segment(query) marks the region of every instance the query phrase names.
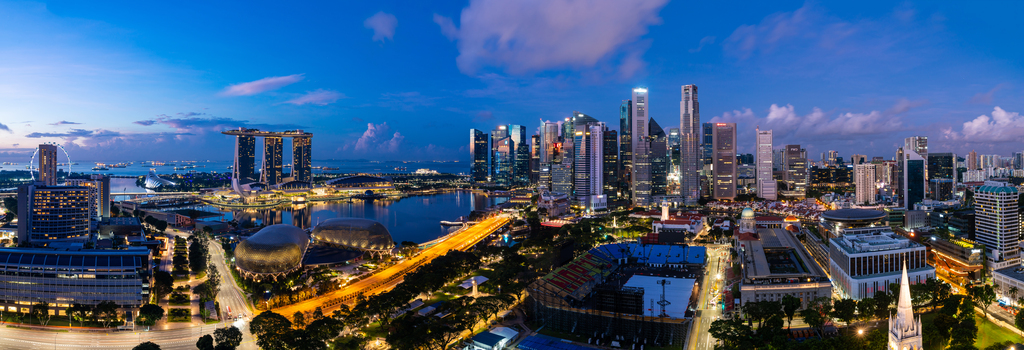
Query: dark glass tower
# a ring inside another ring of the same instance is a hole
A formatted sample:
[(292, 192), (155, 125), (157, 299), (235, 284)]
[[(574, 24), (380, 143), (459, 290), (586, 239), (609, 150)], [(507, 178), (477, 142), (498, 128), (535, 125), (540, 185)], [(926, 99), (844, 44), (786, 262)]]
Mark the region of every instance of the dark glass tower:
[(513, 152), (514, 152), (512, 164), (512, 181), (515, 186), (525, 186), (529, 184), (530, 178), (530, 148), (529, 139), (526, 133), (525, 127), (521, 125), (508, 125), (509, 136), (513, 143)]
[(312, 182), (311, 169), (311, 137), (295, 137), (292, 139), (293, 153), (293, 160), (291, 177), (298, 181)]
[(256, 143), (256, 136), (238, 135), (236, 138), (235, 172), (239, 180), (243, 179), (247, 179), (247, 181), (255, 181), (256, 179), (255, 165)]
[(271, 185), (281, 182), (282, 176), (282, 137), (264, 137), (264, 144), (263, 167), (261, 172), (262, 182)]
[(669, 159), (667, 153), (667, 135), (657, 122), (652, 117), (649, 121), (650, 148), (649, 146), (651, 169), (651, 196), (662, 196), (667, 194), (667, 178), (669, 166)]
[(632, 100), (624, 100), (620, 106), (619, 151), (619, 165), (618, 174), (619, 190), (626, 199), (631, 198), (629, 191), (630, 187), (632, 163), (632, 152), (631, 133), (632, 127), (631, 123), (632, 117)]
[(471, 170), (470, 171), (471, 181), (476, 182), (484, 182), (488, 181), (489, 169), (488, 171), (489, 159), (489, 135), (477, 129), (470, 129), (470, 136)]
[(613, 199), (617, 197), (619, 171), (618, 140), (618, 133), (614, 130), (608, 130), (604, 132), (603, 149), (603, 183), (604, 193), (609, 199)]
[(539, 184), (540, 180), (540, 155), (542, 151), (540, 143), (540, 135), (532, 135), (531, 140), (532, 145), (530, 155), (530, 184), (535, 185)]

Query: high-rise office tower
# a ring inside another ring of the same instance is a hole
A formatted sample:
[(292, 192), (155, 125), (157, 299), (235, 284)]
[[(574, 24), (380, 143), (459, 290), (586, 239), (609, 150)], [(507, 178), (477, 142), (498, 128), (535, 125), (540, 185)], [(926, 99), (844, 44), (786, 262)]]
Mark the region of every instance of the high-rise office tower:
[(48, 186), (53, 186), (57, 185), (57, 146), (50, 144), (40, 144), (38, 147), (38, 161), (39, 181)]
[(968, 153), (967, 162), (967, 170), (975, 170), (980, 169), (979, 164), (978, 158), (978, 154), (974, 151), (973, 150)]
[(806, 155), (806, 151), (798, 145), (787, 145), (785, 149), (785, 179), (788, 189), (787, 196), (801, 198), (805, 197), (808, 179)]
[(531, 142), (532, 146), (530, 152), (530, 184), (534, 186), (538, 185), (540, 180), (540, 156), (541, 152), (540, 139), (540, 135), (531, 135)]
[(493, 177), (496, 169), (496, 154), (497, 150), (500, 145), (498, 141), (503, 139), (509, 137), (509, 133), (507, 125), (500, 125), (491, 131), (490, 138), (491, 136), (490, 143), (491, 148), (490, 152), (489, 176), (492, 177), (491, 181), (495, 181)]
[(613, 199), (617, 198), (619, 175), (618, 139), (618, 133), (614, 130), (604, 130), (604, 142), (603, 151), (604, 163), (603, 167), (604, 177), (603, 181), (604, 193), (608, 199)]
[(736, 171), (737, 166), (736, 161), (736, 123), (715, 123), (713, 135), (714, 154), (715, 160), (713, 167), (713, 198), (718, 199), (735, 199), (736, 193), (737, 176)]
[(633, 205), (644, 206), (650, 205), (651, 185), (651, 169), (649, 143), (647, 139), (649, 131), (648, 122), (648, 88), (633, 88), (632, 95), (633, 107), (631, 115), (631, 139), (632, 153), (631, 190)]
[(759, 197), (769, 200), (777, 200), (777, 183), (773, 176), (773, 134), (772, 130), (763, 130), (756, 129), (757, 138), (756, 169), (757, 192)]
[(261, 172), (261, 181), (269, 185), (273, 185), (282, 181), (282, 158), (283, 146), (281, 137), (272, 137), (268, 136), (264, 138), (264, 145), (263, 166)]
[(620, 106), (620, 126), (619, 130), (620, 134), (619, 149), (619, 190), (625, 198), (631, 198), (630, 190), (631, 186), (632, 158), (632, 143), (631, 139), (632, 125), (632, 100), (624, 100)]
[(1020, 265), (1019, 243), (1020, 239), (1020, 228), (1018, 206), (1019, 193), (1015, 186), (1000, 182), (986, 181), (984, 186), (977, 187), (974, 195), (975, 201), (975, 236), (977, 241), (984, 244), (986, 249), (986, 255), (989, 260), (988, 268), (994, 270)]
[[(928, 141), (926, 136), (913, 136), (905, 139), (905, 144), (904, 149), (913, 151), (921, 157), (927, 164), (928, 154)], [(925, 167), (925, 179), (928, 179), (927, 167)]]
[(904, 194), (904, 189), (905, 183), (904, 178), (905, 156), (904, 147), (898, 147), (895, 159), (896, 163), (895, 170), (894, 179), (896, 186), (896, 194), (898, 205), (905, 207)]
[(914, 205), (924, 200), (926, 188), (926, 170), (927, 168), (925, 159), (914, 151), (909, 149), (903, 149), (903, 156), (904, 159), (902, 176), (903, 182), (902, 186), (904, 206), (907, 210), (914, 210)]
[(874, 204), (877, 192), (875, 184), (876, 164), (867, 163), (869, 164), (860, 164), (854, 165), (854, 175), (856, 195), (856, 204)]
[[(296, 181), (312, 182), (311, 151), (311, 137), (293, 137), (292, 139), (293, 155), (292, 162), (293, 160), (291, 177)], [(297, 131), (302, 134), (302, 129)]]
[(678, 181), (680, 173), (681, 158), (680, 147), (680, 137), (679, 128), (670, 128), (668, 131), (667, 147), (669, 162), (669, 176), (677, 181)]
[(560, 122), (542, 122), (540, 133), (540, 141), (541, 149), (540, 156), (539, 191), (550, 191), (552, 188), (552, 172), (556, 164), (560, 164), (562, 159)]
[(850, 163), (853, 165), (868, 163), (866, 155), (856, 154), (852, 155), (851, 154), (851, 158)]
[(470, 147), (471, 163), (470, 176), (472, 182), (484, 182), (488, 181), (489, 168), (489, 135), (477, 129), (470, 129)]
[(256, 142), (256, 137), (247, 135), (236, 135), (234, 174), (237, 179), (242, 183), (257, 180), (255, 168)]
[(71, 186), (49, 186), (42, 182), (18, 186), (18, 236), (19, 244), (27, 243), (37, 246), (60, 242), (84, 242), (89, 240), (91, 203), (90, 191), (87, 187)]
[(839, 156), (837, 151), (833, 150), (830, 150), (822, 153), (822, 162), (823, 166), (833, 166), (837, 165), (838, 160)]
[(574, 124), (574, 163), (575, 169), (574, 184), (575, 198), (587, 208), (592, 210), (605, 208), (606, 198), (604, 194), (604, 168), (604, 134), (605, 124), (600, 122)]
[(507, 136), (503, 138), (491, 140), (498, 147), (493, 147), (492, 160), (491, 180), (495, 183), (502, 186), (508, 186), (512, 185), (513, 177), (513, 163), (515, 155), (514, 150), (514, 142)]
[(668, 137), (667, 142), (669, 147), (679, 145), (681, 140), (680, 137), (679, 128), (670, 128), (668, 131)]
[(529, 139), (525, 127), (521, 125), (508, 125), (509, 136), (514, 144), (514, 158), (512, 168), (513, 184), (517, 186), (525, 186), (529, 184), (530, 178), (530, 146)]
[(689, 202), (694, 202), (700, 198), (700, 176), (701, 164), (701, 128), (697, 85), (682, 85), (681, 90), (680, 115), (680, 152), (681, 164), (679, 185), (680, 191), (679, 195)]
[(667, 151), (667, 138), (663, 129), (653, 118), (649, 118), (649, 129), (651, 173), (651, 196), (662, 196), (667, 195), (668, 181), (669, 158)]
[(927, 171), (929, 181), (933, 179), (949, 179), (956, 180), (956, 162), (957, 156), (952, 153), (930, 153), (928, 156), (928, 167)]
[(701, 155), (701, 159), (698, 164), (699, 170), (699, 181), (701, 188), (701, 195), (705, 197), (712, 197), (712, 170), (714, 161), (713, 142), (713, 137), (714, 123), (701, 123), (702, 130), (700, 147), (702, 151)]

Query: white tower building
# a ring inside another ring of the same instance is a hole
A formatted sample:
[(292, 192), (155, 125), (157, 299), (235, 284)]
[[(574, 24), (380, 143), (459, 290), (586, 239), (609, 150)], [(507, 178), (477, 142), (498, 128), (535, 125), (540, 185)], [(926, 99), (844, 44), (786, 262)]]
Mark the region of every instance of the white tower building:
[(702, 137), (702, 130), (700, 121), (697, 85), (682, 85), (680, 108), (680, 155), (681, 161), (679, 194), (689, 202), (696, 202), (700, 197), (701, 189), (699, 171), (701, 167), (700, 162), (702, 150), (700, 146)]
[(872, 164), (858, 164), (854, 166), (855, 183), (856, 191), (856, 204), (874, 204), (876, 196), (875, 176), (876, 170), (875, 171), (876, 164)]
[(891, 350), (923, 350), (922, 325), (921, 318), (914, 318), (910, 293), (909, 282), (906, 265), (904, 263), (902, 274), (897, 310), (895, 317), (891, 316), (889, 320), (888, 348)]
[(773, 176), (773, 134), (772, 130), (768, 130), (762, 131), (756, 128), (757, 138), (756, 170), (757, 192), (759, 197), (769, 200), (777, 200), (777, 192), (776, 188), (777, 184)]
[(632, 149), (633, 164), (631, 177), (632, 183), (633, 204), (639, 206), (650, 206), (652, 183), (651, 174), (650, 143), (647, 138), (649, 134), (648, 115), (647, 110), (649, 101), (648, 100), (648, 88), (634, 88), (632, 92), (633, 110), (631, 128), (632, 141), (631, 145)]

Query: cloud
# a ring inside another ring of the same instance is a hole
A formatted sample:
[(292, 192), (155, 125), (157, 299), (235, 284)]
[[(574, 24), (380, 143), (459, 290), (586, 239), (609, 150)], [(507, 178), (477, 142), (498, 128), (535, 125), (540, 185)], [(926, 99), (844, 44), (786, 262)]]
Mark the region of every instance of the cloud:
[(9, 132), (7, 133), (12, 133), (12, 132), (8, 126), (2, 123), (0, 123), (0, 130), (3, 130)]
[(697, 48), (690, 49), (689, 52), (692, 53), (700, 52), (706, 45), (714, 44), (716, 40), (716, 36), (706, 36), (700, 40), (699, 44)]
[(969, 101), (969, 103), (974, 104), (991, 104), (993, 101), (993, 96), (996, 92), (1000, 90), (1006, 86), (1006, 84), (998, 84), (986, 93), (978, 93), (973, 96)]
[(304, 79), (304, 74), (294, 74), (286, 76), (268, 77), (254, 81), (236, 84), (227, 87), (221, 94), (225, 96), (248, 96), (279, 89), (285, 86), (296, 83)]
[(374, 33), (372, 39), (374, 41), (378, 41), (385, 42), (385, 39), (392, 40), (397, 26), (397, 18), (393, 15), (381, 11), (368, 18), (364, 22), (364, 27), (373, 30)]
[(302, 96), (283, 102), (288, 104), (301, 105), (310, 104), (322, 106), (336, 102), (338, 99), (347, 98), (344, 94), (335, 91), (320, 89), (308, 92)]
[(92, 135), (94, 131), (83, 129), (73, 129), (62, 133), (45, 133), (35, 132), (25, 135), (25, 137), (32, 138), (54, 137), (61, 138), (70, 138), (87, 137)]
[(47, 124), (50, 125), (55, 126), (66, 125), (78, 125), (82, 124), (82, 123), (66, 121), (63, 120), (58, 122), (52, 123)]
[(139, 121), (135, 121), (132, 123), (145, 126), (149, 126), (153, 125), (157, 123), (157, 121), (153, 120), (143, 120)]
[(1009, 112), (1004, 110), (997, 105), (992, 112), (991, 117), (987, 115), (981, 115), (970, 121), (963, 123), (961, 131), (957, 132), (951, 128), (944, 130), (944, 136), (948, 139), (960, 141), (967, 143), (981, 143), (985, 144), (1009, 142), (1020, 142), (1024, 141), (1024, 116), (1017, 112)]
[(901, 98), (896, 104), (886, 111), (888, 113), (892, 115), (902, 114), (908, 111), (913, 108), (921, 106), (927, 103), (927, 100), (918, 100), (912, 101), (905, 98)]
[(668, 0), (648, 0), (628, 1), (606, 0), (543, 0), (502, 2), (474, 0), (461, 12), (459, 29), (450, 18), (435, 14), (434, 22), (438, 24), (443, 35), (456, 42), (459, 54), (455, 62), (462, 73), (472, 75), (487, 67), (503, 68), (508, 73), (519, 75), (554, 69), (592, 68), (600, 64), (618, 66), (624, 63), (632, 66), (625, 71), (637, 72), (636, 65), (644, 65), (640, 57), (646, 49), (633, 45), (646, 34), (649, 26), (661, 24), (658, 13)]
[[(391, 134), (391, 130), (386, 122), (381, 124), (367, 123), (367, 130), (350, 146), (355, 152), (364, 153), (394, 153), (399, 151), (405, 137), (398, 132)], [(349, 145), (343, 148), (348, 149)]]

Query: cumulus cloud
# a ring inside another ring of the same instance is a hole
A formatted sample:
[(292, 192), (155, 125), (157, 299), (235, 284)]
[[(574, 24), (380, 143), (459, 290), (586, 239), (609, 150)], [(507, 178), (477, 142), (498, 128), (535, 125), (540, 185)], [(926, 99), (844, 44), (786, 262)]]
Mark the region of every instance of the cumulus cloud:
[(707, 45), (714, 44), (716, 40), (716, 36), (706, 36), (699, 41), (698, 47), (689, 50), (690, 53), (694, 53), (699, 52)]
[(635, 72), (638, 64), (643, 65), (640, 57), (645, 49), (634, 45), (647, 31), (649, 26), (662, 23), (658, 13), (668, 0), (619, 1), (615, 0), (537, 0), (501, 2), (474, 0), (461, 12), (459, 28), (449, 17), (434, 14), (434, 22), (438, 24), (443, 35), (456, 42), (459, 54), (455, 62), (462, 73), (473, 75), (485, 67), (500, 67), (513, 74), (523, 74), (561, 68), (590, 68), (602, 63), (616, 65), (629, 64), (627, 71)]
[(364, 28), (372, 29), (373, 33), (372, 41), (378, 41), (385, 42), (385, 39), (393, 41), (393, 37), (397, 26), (397, 18), (393, 15), (381, 11), (368, 18), (364, 22)]
[(25, 137), (32, 138), (54, 137), (61, 138), (70, 138), (87, 137), (92, 135), (94, 131), (90, 130), (82, 129), (72, 129), (66, 132), (54, 133), (45, 133), (35, 132), (25, 135)]
[(9, 133), (11, 133), (12, 132), (8, 126), (2, 123), (0, 123), (0, 130), (7, 131)]
[(49, 123), (49, 125), (55, 126), (66, 125), (79, 125), (83, 123), (73, 122), (63, 120), (58, 122), (53, 123)]
[(304, 74), (292, 74), (294, 75), (269, 77), (254, 81), (236, 84), (227, 87), (221, 94), (225, 96), (246, 96), (258, 94), (279, 89), (285, 86), (296, 83), (304, 79)]
[(951, 129), (944, 130), (944, 136), (949, 139), (961, 141), (968, 143), (987, 143), (1020, 142), (1024, 141), (1024, 117), (1018, 112), (1009, 112), (1004, 110), (1000, 107), (996, 105), (990, 116), (986, 115), (981, 115), (970, 121), (963, 123), (962, 129), (958, 132)]
[[(391, 133), (391, 129), (386, 122), (381, 124), (367, 123), (367, 129), (355, 142), (351, 147), (355, 152), (366, 153), (393, 153), (398, 152), (405, 138), (401, 133), (397, 132)], [(349, 145), (344, 148), (349, 148)]]
[(335, 91), (320, 89), (308, 92), (305, 94), (296, 98), (284, 102), (287, 103), (297, 105), (313, 104), (314, 105), (322, 106), (333, 103), (342, 98), (347, 98), (344, 94)]

